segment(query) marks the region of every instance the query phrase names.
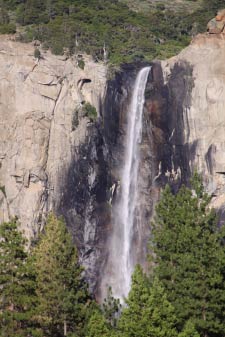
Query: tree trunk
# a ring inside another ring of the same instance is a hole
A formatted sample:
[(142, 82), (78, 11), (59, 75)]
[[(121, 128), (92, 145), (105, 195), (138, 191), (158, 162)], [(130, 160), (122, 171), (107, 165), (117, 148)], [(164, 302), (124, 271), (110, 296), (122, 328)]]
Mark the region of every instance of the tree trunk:
[(64, 336), (67, 336), (67, 323), (68, 322), (64, 321)]

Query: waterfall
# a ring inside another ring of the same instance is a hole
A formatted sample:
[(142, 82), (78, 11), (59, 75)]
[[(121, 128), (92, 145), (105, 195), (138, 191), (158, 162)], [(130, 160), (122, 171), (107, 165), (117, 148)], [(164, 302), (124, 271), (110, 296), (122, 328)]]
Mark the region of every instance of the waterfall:
[(134, 239), (133, 230), (138, 212), (138, 185), (139, 165), (140, 159), (139, 152), (139, 148), (142, 138), (142, 120), (145, 97), (145, 89), (150, 69), (150, 67), (145, 67), (139, 71), (134, 86), (132, 94), (132, 98), (127, 115), (127, 126), (125, 140), (125, 149), (123, 166), (121, 171), (120, 184), (120, 196), (118, 202), (114, 208), (113, 212), (114, 232), (112, 236), (108, 266), (105, 277), (105, 286), (110, 285), (114, 296), (120, 298), (122, 302), (129, 292), (131, 283), (131, 278), (133, 271), (135, 262), (133, 260), (132, 243)]

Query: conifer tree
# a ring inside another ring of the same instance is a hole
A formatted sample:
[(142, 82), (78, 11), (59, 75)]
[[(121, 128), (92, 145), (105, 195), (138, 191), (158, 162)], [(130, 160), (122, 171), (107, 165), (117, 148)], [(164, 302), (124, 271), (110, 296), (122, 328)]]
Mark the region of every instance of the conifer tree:
[(192, 321), (190, 320), (186, 322), (183, 330), (181, 333), (179, 333), (178, 337), (200, 337), (200, 336), (195, 327)]
[(47, 22), (48, 20), (46, 12), (45, 14), (46, 6), (46, 1), (44, 0), (38, 0), (40, 1), (34, 0), (26, 0), (19, 8), (18, 14), (18, 18), (17, 18), (19, 23), (25, 25), (33, 24), (37, 24), (43, 22)]
[(0, 336), (5, 337), (19, 336), (17, 337), (27, 336), (29, 331), (34, 330), (32, 326), (32, 320), (37, 300), (35, 293), (35, 278), (32, 266), (27, 258), (27, 254), (25, 250), (25, 242), (26, 242), (18, 228), (17, 220), (13, 220), (8, 223), (4, 223), (0, 225)]
[(118, 325), (119, 327), (119, 336), (126, 337), (177, 337), (177, 332), (175, 327), (176, 319), (172, 305), (168, 302), (167, 297), (162, 286), (156, 278), (151, 285), (147, 277), (143, 272), (141, 267), (137, 266), (132, 278), (132, 286), (127, 301), (127, 307), (124, 308)]
[(87, 287), (82, 277), (82, 269), (79, 264), (77, 251), (62, 219), (57, 219), (54, 215), (50, 215), (45, 228), (45, 233), (43, 234), (34, 254), (37, 277), (37, 292), (39, 299), (38, 317), (40, 325), (43, 327), (45, 336), (65, 336), (70, 333), (75, 333), (76, 337), (82, 335), (85, 318), (85, 313), (88, 300)]
[(0, 24), (4, 25), (9, 23), (9, 17), (7, 9), (3, 0), (0, 0)]
[(195, 175), (192, 183), (194, 191), (182, 186), (177, 195), (173, 195), (167, 185), (164, 191), (161, 200), (156, 209), (156, 218), (152, 228), (151, 245), (153, 259), (156, 266), (155, 272), (165, 289), (169, 300), (175, 308), (180, 330), (184, 328), (185, 322), (191, 319), (201, 336), (222, 336), (225, 332), (225, 294), (224, 267), (225, 255), (223, 237), (224, 239), (224, 228), (219, 228), (217, 224), (217, 218), (215, 212), (208, 207), (210, 199), (208, 195), (204, 193), (203, 186), (197, 175)]
[(85, 337), (112, 337), (112, 329), (110, 332), (110, 326), (107, 322), (103, 314), (100, 310), (96, 309), (91, 316), (87, 327), (87, 332)]
[(116, 327), (117, 322), (121, 311), (121, 307), (120, 300), (115, 298), (114, 297), (112, 293), (112, 289), (110, 286), (108, 289), (107, 296), (104, 300), (103, 304), (102, 305), (103, 313), (106, 320), (112, 327)]

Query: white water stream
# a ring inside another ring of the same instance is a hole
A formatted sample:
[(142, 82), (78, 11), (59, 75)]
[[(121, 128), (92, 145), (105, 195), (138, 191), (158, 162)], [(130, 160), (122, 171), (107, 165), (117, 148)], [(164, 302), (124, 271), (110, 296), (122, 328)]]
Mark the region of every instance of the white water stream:
[(112, 238), (107, 272), (105, 276), (105, 284), (112, 286), (113, 295), (118, 298), (123, 302), (124, 297), (127, 297), (131, 284), (131, 278), (134, 268), (135, 263), (132, 258), (135, 254), (132, 244), (134, 240), (134, 235), (133, 230), (137, 212), (138, 198), (139, 198), (138, 189), (139, 164), (140, 160), (139, 149), (142, 138), (142, 123), (143, 111), (145, 100), (145, 90), (150, 68), (151, 67), (145, 67), (139, 71), (134, 86), (132, 94), (132, 98), (127, 117), (127, 126), (125, 142), (125, 147), (124, 162), (121, 173), (121, 190), (119, 202), (114, 209), (114, 232)]
[(124, 282), (121, 288), (122, 293), (116, 295), (120, 297), (127, 296), (130, 289), (131, 278), (134, 266), (133, 265), (131, 256), (135, 210), (137, 204), (138, 188), (139, 151), (139, 145), (142, 139), (142, 123), (143, 109), (145, 101), (145, 89), (150, 69), (150, 67), (145, 67), (139, 72), (135, 82), (128, 118), (128, 123), (125, 148), (125, 161), (122, 173), (121, 188), (121, 201), (119, 206), (120, 210), (119, 215), (119, 223), (121, 223), (123, 227), (123, 247), (121, 261), (122, 272), (124, 276)]

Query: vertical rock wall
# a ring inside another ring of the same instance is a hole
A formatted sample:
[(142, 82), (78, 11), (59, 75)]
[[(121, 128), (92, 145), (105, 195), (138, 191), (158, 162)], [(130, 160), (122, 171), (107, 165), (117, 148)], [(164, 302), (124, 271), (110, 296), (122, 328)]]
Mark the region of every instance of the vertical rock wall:
[[(89, 57), (84, 57), (85, 65), (84, 71), (79, 68), (76, 59), (68, 59), (64, 57), (57, 57), (42, 51), (42, 56), (40, 60), (34, 58), (34, 46), (11, 41), (5, 37), (0, 37), (0, 68), (1, 72), (0, 91), (0, 116), (1, 120), (0, 129), (1, 136), (0, 149), (0, 221), (6, 221), (11, 217), (17, 216), (21, 222), (21, 226), (28, 238), (33, 238), (44, 224), (47, 212), (51, 210), (58, 211), (62, 202), (68, 173), (72, 162), (77, 161), (83, 154), (80, 148), (89, 142), (93, 142), (96, 137), (97, 121), (93, 121), (88, 117), (83, 108), (84, 103), (88, 102), (95, 106), (99, 116), (101, 104), (104, 96), (106, 84), (106, 69), (104, 65), (95, 63)], [(71, 188), (75, 188), (82, 183), (77, 176), (75, 181), (70, 181)], [(94, 173), (88, 184), (92, 184)]]
[(181, 183), (187, 183), (191, 174), (195, 169), (202, 175), (207, 191), (213, 196), (211, 205), (218, 209), (223, 220), (225, 196), (225, 177), (224, 173), (225, 157), (224, 125), (225, 121), (224, 109), (225, 105), (225, 68), (224, 64), (225, 46), (223, 36), (219, 35), (214, 36), (205, 34), (197, 36), (190, 46), (185, 49), (177, 56), (169, 60), (154, 64), (153, 75), (153, 84), (149, 91), (148, 109), (153, 121), (153, 128), (158, 170), (156, 181), (160, 186), (168, 182), (176, 188)]
[[(48, 212), (53, 209), (58, 215), (63, 215), (79, 249), (81, 261), (84, 265), (91, 290), (99, 294), (102, 275), (106, 271), (108, 242), (113, 229), (112, 210), (120, 191), (119, 173), (124, 155), (124, 138), (131, 91), (137, 72), (145, 64), (137, 64), (123, 67), (113, 80), (107, 82), (105, 66), (86, 57), (84, 70), (79, 68), (75, 59), (68, 59), (42, 52), (42, 57), (39, 61), (34, 58), (34, 46), (11, 41), (6, 38), (0, 37), (0, 221), (6, 221), (12, 216), (17, 216), (27, 237), (31, 238), (38, 234), (44, 223)], [(159, 196), (160, 188), (169, 182), (176, 191), (180, 183), (187, 183), (192, 172), (196, 168), (203, 176), (204, 182), (208, 190), (213, 196), (212, 205), (219, 209), (223, 218), (225, 198), (225, 113), (225, 69), (224, 65), (225, 45), (222, 36), (203, 35), (196, 38), (192, 44), (177, 56), (167, 61), (153, 63), (147, 87), (143, 124), (143, 135), (141, 145), (140, 187), (142, 206), (142, 228), (135, 227), (134, 249), (136, 253), (136, 261), (142, 263), (146, 254), (149, 231), (149, 225), (155, 203)], [(97, 109), (98, 117), (93, 120), (85, 113), (84, 102), (89, 102)]]

